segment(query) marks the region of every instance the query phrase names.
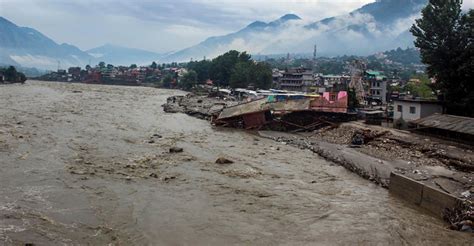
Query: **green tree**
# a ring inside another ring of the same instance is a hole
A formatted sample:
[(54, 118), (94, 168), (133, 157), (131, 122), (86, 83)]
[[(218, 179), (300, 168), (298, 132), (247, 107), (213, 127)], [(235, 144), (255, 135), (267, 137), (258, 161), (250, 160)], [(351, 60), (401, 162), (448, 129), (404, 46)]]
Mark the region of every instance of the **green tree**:
[(150, 66), (150, 68), (156, 69), (158, 66), (156, 62), (154, 60)]
[(187, 90), (189, 90), (193, 88), (197, 83), (197, 74), (195, 71), (191, 70), (187, 71), (180, 80), (179, 86), (184, 89)]
[(431, 80), (425, 75), (418, 75), (413, 77), (413, 79), (417, 79), (418, 81), (419, 82), (412, 81), (407, 83), (403, 89), (403, 92), (408, 92), (412, 95), (416, 97), (419, 97), (427, 99), (434, 99), (435, 97), (433, 90), (431, 87)]
[(136, 64), (132, 64), (131, 63), (130, 68), (133, 69), (137, 68), (137, 65)]
[(462, 0), (430, 0), (428, 4), (422, 11), (422, 18), (418, 19), (411, 29), (412, 34), (416, 37), (415, 46), (419, 48), (423, 64), (427, 64), (427, 72), (429, 76), (435, 78), (437, 82), (432, 86), (444, 96), (448, 113), (474, 116), (474, 83), (472, 83), (474, 70), (474, 47), (473, 43), (474, 31), (474, 12), (472, 9), (464, 14), (461, 9)]
[(5, 70), (4, 74), (6, 82), (7, 81), (15, 82), (16, 80), (17, 72), (15, 67), (14, 66), (10, 66)]
[(210, 78), (209, 72), (211, 68), (212, 64), (212, 62), (208, 60), (203, 60), (201, 61), (197, 61), (188, 63), (187, 66), (188, 69), (193, 70), (197, 73), (197, 79), (198, 83), (203, 83), (208, 79)]
[(165, 88), (170, 88), (174, 78), (172, 74), (167, 74), (163, 77), (162, 82), (162, 86)]
[(245, 88), (252, 84), (255, 88), (262, 89), (267, 89), (271, 87), (272, 81), (272, 73), (271, 69), (269, 65), (264, 63), (256, 63), (252, 61), (242, 61), (237, 63), (231, 75), (230, 82), (230, 87), (235, 88)]
[(225, 86), (229, 86), (230, 78), (235, 67), (238, 62), (246, 62), (250, 61), (251, 57), (245, 52), (241, 53), (235, 50), (232, 50), (220, 56), (219, 56), (212, 60), (212, 64), (209, 72), (210, 74), (210, 78), (216, 82), (220, 85)]
[(251, 64), (247, 62), (240, 62), (235, 65), (235, 66), (231, 74), (229, 86), (233, 88), (246, 88), (251, 82), (252, 78), (250, 77), (251, 75)]
[(102, 62), (98, 62), (100, 63), (98, 64), (100, 68), (105, 68), (106, 65), (105, 62), (101, 61)]
[(271, 87), (272, 83), (273, 80), (271, 67), (268, 64), (264, 63), (258, 63), (253, 65), (253, 71), (255, 75), (254, 86), (259, 89), (268, 89)]
[(27, 79), (25, 75), (25, 74), (18, 72), (14, 66), (9, 66), (8, 68), (3, 71), (5, 77), (5, 81), (12, 82), (18, 82), (22, 83), (26, 81)]

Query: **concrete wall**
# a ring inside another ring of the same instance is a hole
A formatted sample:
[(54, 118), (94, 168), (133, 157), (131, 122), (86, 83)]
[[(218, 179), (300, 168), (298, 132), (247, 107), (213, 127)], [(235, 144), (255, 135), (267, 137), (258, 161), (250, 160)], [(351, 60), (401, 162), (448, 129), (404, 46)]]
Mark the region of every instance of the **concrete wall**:
[[(416, 120), (421, 118), (421, 112), (420, 107), (421, 109), (421, 105), (420, 103), (416, 103), (403, 101), (395, 101), (394, 104), (394, 120), (397, 120), (401, 118), (408, 122), (409, 121)], [(415, 113), (410, 113), (410, 107), (415, 107)], [(398, 109), (399, 106), (402, 106), (402, 112), (399, 112)]]
[(433, 213), (437, 216), (442, 218), (443, 214), (443, 210), (446, 208), (454, 208), (457, 203), (461, 201), (460, 199), (453, 196), (444, 192), (433, 188), (400, 174), (391, 173), (390, 178), (389, 191), (394, 194), (409, 202), (417, 205)]

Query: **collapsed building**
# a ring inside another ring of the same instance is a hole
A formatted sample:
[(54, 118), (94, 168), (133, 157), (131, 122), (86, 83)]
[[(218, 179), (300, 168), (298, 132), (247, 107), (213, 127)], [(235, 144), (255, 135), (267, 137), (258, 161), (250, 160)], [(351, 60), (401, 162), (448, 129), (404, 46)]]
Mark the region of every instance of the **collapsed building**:
[(300, 95), (282, 94), (270, 95), (261, 99), (225, 108), (217, 115), (212, 118), (213, 125), (226, 126), (248, 129), (260, 129), (264, 127), (279, 130), (312, 130), (327, 124), (331, 125), (335, 122), (347, 121), (354, 118), (355, 114), (350, 112), (348, 95), (347, 91), (334, 92), (326, 92), (321, 95)]

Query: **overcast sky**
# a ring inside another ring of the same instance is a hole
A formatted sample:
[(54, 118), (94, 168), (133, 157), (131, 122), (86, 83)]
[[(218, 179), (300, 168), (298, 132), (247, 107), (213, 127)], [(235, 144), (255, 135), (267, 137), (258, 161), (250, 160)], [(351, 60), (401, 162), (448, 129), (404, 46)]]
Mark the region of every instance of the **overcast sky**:
[(210, 36), (220, 35), (236, 31), (256, 20), (268, 22), (288, 13), (296, 14), (306, 20), (316, 21), (324, 18), (347, 13), (374, 0), (223, 0), (95, 0), (0, 0), (0, 15), (20, 26), (28, 26), (36, 29), (53, 39), (58, 43), (69, 43), (75, 45), (84, 50), (96, 47), (107, 43), (162, 52), (177, 50), (193, 45)]

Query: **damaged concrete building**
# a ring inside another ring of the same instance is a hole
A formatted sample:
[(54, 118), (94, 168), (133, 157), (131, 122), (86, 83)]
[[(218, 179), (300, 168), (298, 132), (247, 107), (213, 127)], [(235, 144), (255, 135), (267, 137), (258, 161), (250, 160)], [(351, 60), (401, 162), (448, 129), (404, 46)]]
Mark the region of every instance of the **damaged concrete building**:
[(259, 129), (264, 126), (276, 123), (280, 124), (280, 126), (284, 125), (308, 130), (313, 128), (323, 121), (330, 123), (322, 118), (336, 118), (343, 121), (349, 118), (348, 101), (348, 94), (345, 90), (335, 93), (325, 92), (322, 96), (316, 95), (272, 95), (265, 98), (234, 106), (225, 108), (222, 111), (213, 121), (215, 125), (238, 127), (248, 129)]

